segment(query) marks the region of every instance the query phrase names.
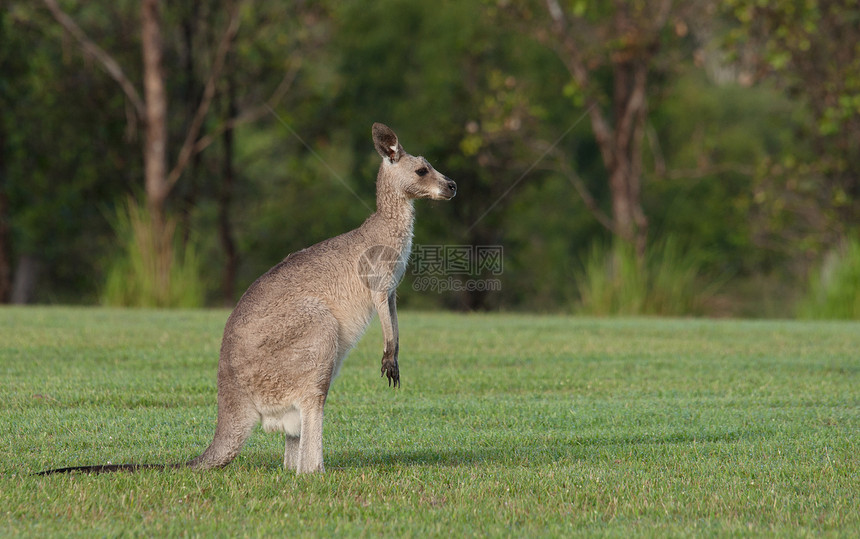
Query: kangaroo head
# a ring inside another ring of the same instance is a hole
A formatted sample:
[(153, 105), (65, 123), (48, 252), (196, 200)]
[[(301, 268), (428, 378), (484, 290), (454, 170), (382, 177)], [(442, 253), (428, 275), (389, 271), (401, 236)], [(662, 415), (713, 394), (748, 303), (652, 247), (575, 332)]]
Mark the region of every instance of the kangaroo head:
[(434, 169), (427, 160), (420, 156), (414, 156), (405, 152), (393, 130), (381, 123), (374, 123), (372, 129), (373, 140), (377, 151), (383, 159), (383, 168), (386, 172), (385, 179), (394, 188), (410, 199), (422, 198), (438, 200), (449, 200), (456, 195), (456, 183), (449, 178)]

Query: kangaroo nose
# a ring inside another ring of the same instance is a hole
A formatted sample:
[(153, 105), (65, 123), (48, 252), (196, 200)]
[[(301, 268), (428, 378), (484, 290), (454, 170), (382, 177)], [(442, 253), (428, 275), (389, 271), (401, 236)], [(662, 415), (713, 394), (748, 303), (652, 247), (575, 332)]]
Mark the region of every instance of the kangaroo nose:
[(457, 188), (457, 187), (456, 183), (452, 180), (448, 179), (447, 184), (448, 184), (448, 188), (452, 191), (452, 193), (456, 194)]

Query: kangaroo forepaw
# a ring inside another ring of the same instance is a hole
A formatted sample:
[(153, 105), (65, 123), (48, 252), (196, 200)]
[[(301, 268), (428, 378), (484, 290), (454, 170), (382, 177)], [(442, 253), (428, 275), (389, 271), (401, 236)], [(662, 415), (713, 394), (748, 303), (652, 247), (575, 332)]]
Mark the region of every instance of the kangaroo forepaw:
[(399, 369), (397, 360), (392, 358), (383, 358), (381, 372), (381, 376), (387, 376), (389, 384), (389, 387), (398, 387), (400, 384)]

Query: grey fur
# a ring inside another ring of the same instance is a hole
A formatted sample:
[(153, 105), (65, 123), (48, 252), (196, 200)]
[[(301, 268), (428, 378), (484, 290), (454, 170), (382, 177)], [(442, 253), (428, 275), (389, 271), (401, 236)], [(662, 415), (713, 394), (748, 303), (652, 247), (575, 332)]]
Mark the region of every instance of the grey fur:
[(379, 315), (384, 337), (382, 373), (395, 388), (400, 384), (398, 360), (399, 346), (395, 290), (404, 273), (412, 242), (415, 198), (450, 200), (456, 193), (456, 183), (435, 170), (424, 158), (406, 154), (392, 129), (376, 122), (372, 129), (374, 144), (383, 160), (377, 178), (377, 210), (358, 228), (289, 255), (249, 287), (226, 322), (218, 369), (218, 414), (214, 440), (204, 453), (186, 464), (195, 469), (206, 469), (223, 466), (235, 458), (255, 425), (261, 420), (265, 429), (286, 432), (284, 466), (300, 473), (324, 471), (322, 444), (323, 408), (332, 381), (349, 351), (362, 336), (375, 311)]

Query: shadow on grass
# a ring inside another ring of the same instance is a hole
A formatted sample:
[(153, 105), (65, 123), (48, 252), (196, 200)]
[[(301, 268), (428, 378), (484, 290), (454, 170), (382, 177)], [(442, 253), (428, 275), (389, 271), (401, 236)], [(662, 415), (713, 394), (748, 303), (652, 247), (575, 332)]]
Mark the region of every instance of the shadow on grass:
[[(658, 434), (640, 433), (613, 435), (576, 436), (557, 432), (550, 432), (529, 438), (525, 435), (504, 437), (496, 436), (484, 438), (475, 437), (483, 447), (470, 447), (453, 439), (447, 447), (440, 447), (437, 440), (434, 446), (390, 451), (376, 451), (371, 447), (350, 451), (331, 448), (326, 450), (326, 468), (332, 470), (360, 469), (364, 468), (490, 466), (539, 466), (562, 462), (584, 461), (629, 460), (631, 456), (638, 458), (668, 448), (681, 452), (685, 451), (684, 446), (698, 445), (698, 451), (707, 451), (709, 446), (742, 443), (774, 435), (772, 431), (758, 427), (754, 429), (702, 432), (682, 431)], [(273, 454), (270, 448), (250, 447), (242, 452), (234, 465), (252, 470), (281, 469), (281, 454)], [(30, 475), (52, 466), (42, 465), (24, 472)], [(21, 473), (21, 470), (5, 470), (0, 467), (0, 476)], [(182, 458), (168, 459), (164, 462), (181, 462)]]
[(452, 441), (452, 447), (420, 449), (407, 449), (396, 451), (331, 451), (327, 453), (326, 466), (334, 469), (365, 468), (395, 466), (454, 466), (496, 464), (518, 466), (538, 465), (567, 460), (587, 460), (599, 456), (603, 458), (628, 458), (632, 449), (636, 453), (650, 453), (662, 447), (697, 444), (708, 445), (731, 444), (765, 437), (768, 433), (763, 430), (733, 430), (720, 432), (680, 432), (657, 435), (644, 434), (584, 437), (570, 436), (543, 436), (524, 444), (522, 438), (499, 439), (495, 447), (470, 448), (466, 447), (453, 447), (456, 443)]
[(461, 449), (436, 450), (430, 449), (374, 452), (343, 451), (333, 452), (326, 461), (326, 467), (336, 469), (387, 467), (394, 466), (449, 466), (476, 465), (503, 462), (508, 456), (502, 451), (490, 448), (481, 450)]

